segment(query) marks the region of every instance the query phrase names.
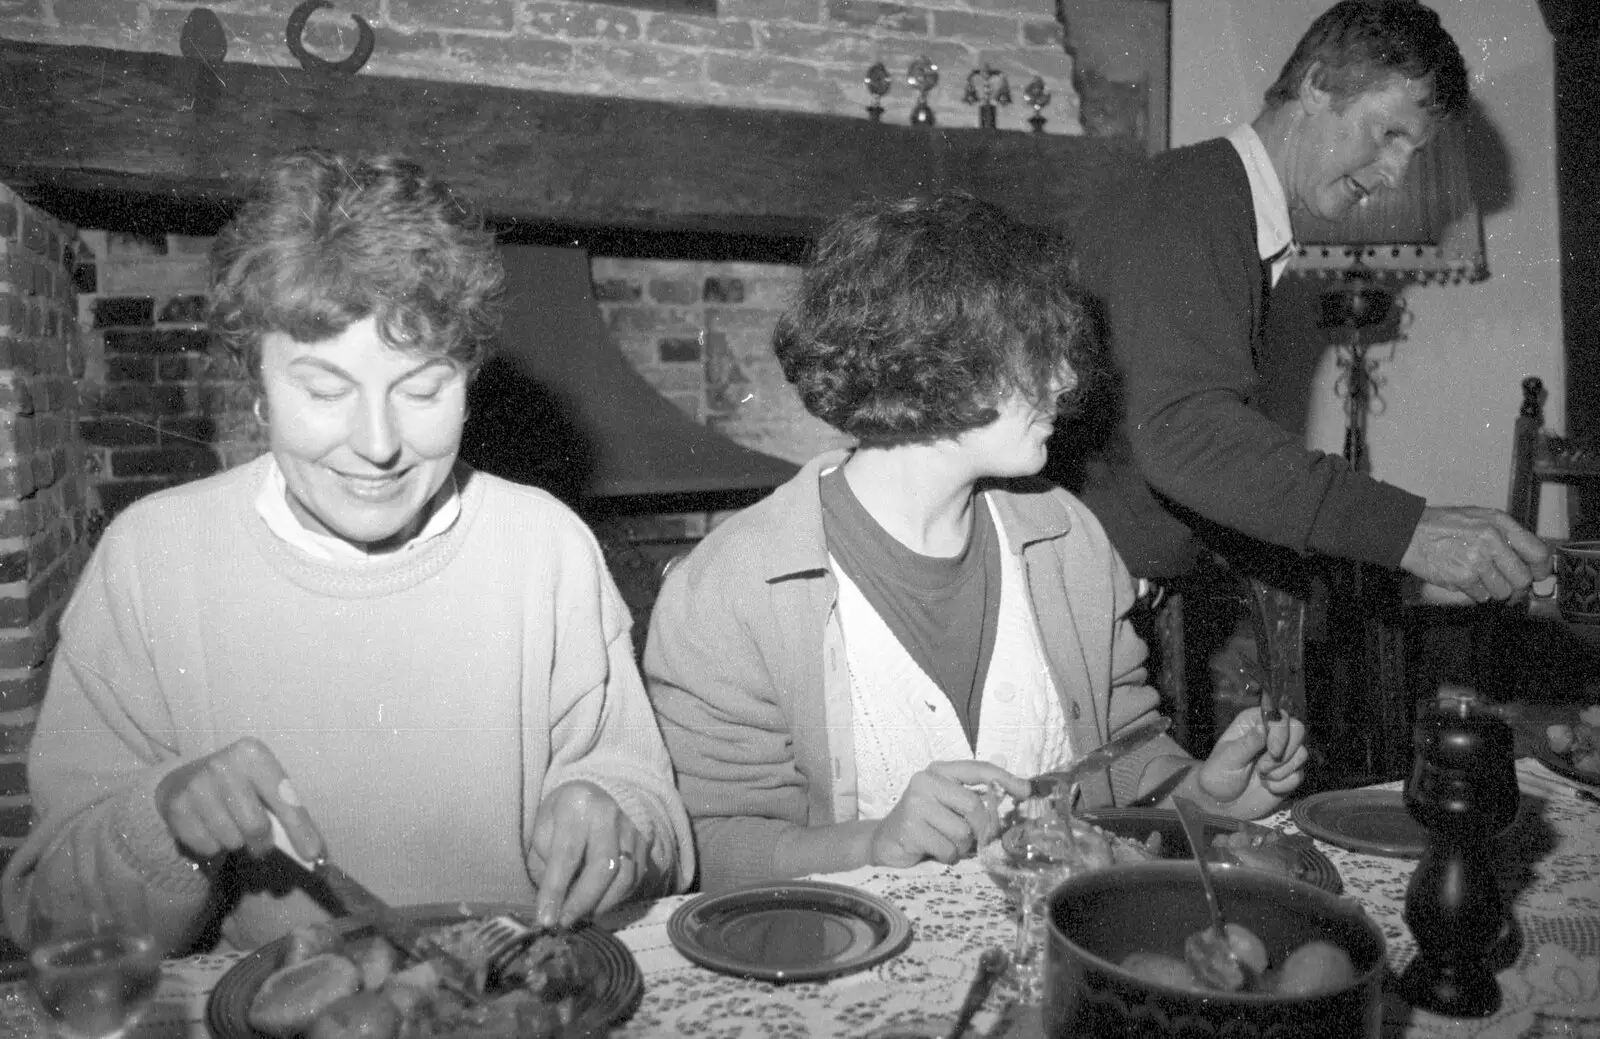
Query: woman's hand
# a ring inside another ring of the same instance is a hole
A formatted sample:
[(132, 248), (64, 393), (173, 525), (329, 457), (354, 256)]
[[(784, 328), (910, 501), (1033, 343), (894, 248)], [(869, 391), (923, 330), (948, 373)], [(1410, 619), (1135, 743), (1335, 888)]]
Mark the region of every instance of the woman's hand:
[(323, 855), (324, 840), (299, 798), (280, 763), (266, 745), (253, 737), (245, 737), (211, 754), (173, 770), (159, 782), (154, 793), (156, 808), (176, 840), (196, 858), (205, 859), (244, 848), (258, 857), (273, 848), (268, 808), (278, 816), (298, 851), (309, 860)]
[(601, 788), (587, 781), (573, 781), (557, 787), (542, 801), (535, 819), (529, 863), (530, 876), (538, 887), (536, 914), (539, 925), (569, 927), (586, 916), (601, 913), (624, 901), (647, 875), (650, 863), (647, 842), (613, 798)]
[(874, 865), (904, 868), (930, 858), (949, 864), (973, 852), (998, 834), (999, 814), (974, 787), (982, 789), (993, 782), (1018, 799), (1028, 796), (1028, 782), (990, 763), (975, 761), (935, 762), (912, 777), (895, 808), (878, 823), (871, 836), (869, 861)]
[(1280, 720), (1265, 725), (1260, 710), (1250, 708), (1240, 712), (1216, 743), (1210, 755), (1198, 770), (1197, 781), (1200, 790), (1220, 803), (1220, 808), (1233, 817), (1245, 819), (1257, 818), (1274, 810), (1282, 798), (1300, 786), (1308, 753), (1304, 745), (1305, 727), (1301, 721), (1281, 712)]

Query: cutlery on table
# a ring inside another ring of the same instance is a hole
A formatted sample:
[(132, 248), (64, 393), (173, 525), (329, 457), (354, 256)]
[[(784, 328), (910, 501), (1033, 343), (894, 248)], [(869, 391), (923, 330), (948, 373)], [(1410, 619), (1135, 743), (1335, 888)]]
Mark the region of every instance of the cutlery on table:
[(1161, 717), (1154, 722), (1118, 736), (1070, 763), (1063, 769), (1040, 774), (1029, 780), (1031, 797), (1046, 797), (1065, 794), (1073, 784), (1098, 771), (1170, 729), (1171, 718)]
[(944, 1039), (960, 1039), (967, 1031), (973, 1019), (981, 1008), (994, 984), (1006, 967), (1008, 958), (1004, 951), (995, 946), (985, 950), (980, 957), (977, 970), (957, 1014), (954, 1023)]
[(1570, 793), (1579, 799), (1590, 804), (1600, 805), (1600, 795), (1580, 784), (1549, 770), (1541, 765), (1537, 767), (1531, 762), (1519, 760), (1516, 765), (1516, 773), (1520, 789), (1525, 793), (1547, 797), (1552, 793)]
[(474, 984), (475, 969), (437, 945), (425, 941), (420, 927), (333, 862), (326, 854), (314, 860), (306, 858), (297, 851), (277, 815), (268, 809), (274, 847), (321, 880), (342, 905), (348, 915), (369, 919), (379, 934), (392, 944), (403, 955), (415, 960), (430, 960), (445, 967), (441, 972), (443, 982), (458, 994), (475, 1002), (481, 998), (481, 986)]

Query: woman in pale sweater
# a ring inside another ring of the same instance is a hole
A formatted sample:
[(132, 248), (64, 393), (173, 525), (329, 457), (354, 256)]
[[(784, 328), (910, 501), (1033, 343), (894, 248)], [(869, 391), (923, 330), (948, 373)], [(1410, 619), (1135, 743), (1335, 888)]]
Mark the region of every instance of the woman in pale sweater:
[(466, 387), (496, 327), (502, 271), (493, 240), (448, 189), (408, 162), (303, 152), (278, 161), (215, 247), (212, 329), (254, 380), (271, 451), (236, 469), (141, 500), (116, 519), (98, 545), (70, 601), (28, 764), (38, 824), (4, 875), (4, 907), (12, 934), (30, 944), (30, 907), (148, 917), (167, 950), (195, 949), (217, 938), (244, 949), (326, 916), (327, 891), (271, 844), (269, 809), (304, 857), (325, 853), (394, 904), (478, 900), (533, 904), (543, 922), (572, 922), (633, 896), (682, 889), (693, 870), (692, 843), (662, 742), (632, 659), (629, 615), (588, 529), (553, 497), (457, 465)]
[[(646, 679), (695, 829), (703, 888), (715, 891), (762, 879), (970, 855), (999, 825), (986, 786), (1024, 796), (1024, 776), (1050, 769), (1154, 718), (1158, 695), (1146, 684), (1145, 649), (1124, 617), (1136, 599), (1132, 581), (1092, 514), (1067, 493), (1036, 480), (1059, 406), (1096, 366), (1064, 245), (967, 196), (860, 206), (826, 230), (774, 339), (778, 358), (809, 412), (859, 441), (856, 449), (823, 454), (767, 499), (722, 523), (669, 575), (653, 613), (645, 660)], [(1302, 722), (1286, 718), (1268, 731), (1251, 711), (1232, 724), (1203, 764), (1163, 736), (1082, 785), (1085, 805), (1121, 804), (1178, 789), (1211, 809), (1242, 817), (1263, 815), (1299, 784), (1306, 755)]]

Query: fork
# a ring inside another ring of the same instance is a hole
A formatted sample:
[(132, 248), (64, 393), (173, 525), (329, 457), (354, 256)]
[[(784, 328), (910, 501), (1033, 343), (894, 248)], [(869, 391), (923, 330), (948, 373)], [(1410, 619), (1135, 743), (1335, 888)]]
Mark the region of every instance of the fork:
[(543, 932), (508, 914), (500, 914), (483, 921), (467, 940), (473, 952), (472, 961), (484, 965), (485, 988), (498, 980), (521, 953), (537, 939)]

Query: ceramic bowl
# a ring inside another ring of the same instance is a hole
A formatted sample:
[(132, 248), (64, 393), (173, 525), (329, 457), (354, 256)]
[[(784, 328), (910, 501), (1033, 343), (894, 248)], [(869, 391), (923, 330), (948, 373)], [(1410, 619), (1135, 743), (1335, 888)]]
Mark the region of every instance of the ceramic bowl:
[(1290, 951), (1315, 938), (1331, 942), (1349, 954), (1356, 976), (1348, 983), (1303, 996), (1205, 991), (1174, 987), (1136, 976), (1118, 966), (1128, 954), (1141, 951), (1181, 957), (1184, 937), (1210, 925), (1199, 877), (1193, 862), (1159, 861), (1085, 873), (1062, 882), (1049, 894), (1044, 1003), (1045, 1035), (1061, 1039), (1103, 1036), (1184, 1039), (1224, 1036), (1237, 1039), (1379, 1039), (1382, 1027), (1381, 983), (1384, 974), (1385, 944), (1382, 932), (1358, 904), (1301, 881), (1268, 872), (1230, 867), (1214, 868), (1219, 900), (1229, 919), (1251, 929), (1266, 945), (1270, 967), (1279, 965)]
[(1578, 541), (1559, 544), (1556, 549), (1557, 603), (1561, 616), (1570, 621), (1593, 624), (1600, 623), (1600, 541)]

